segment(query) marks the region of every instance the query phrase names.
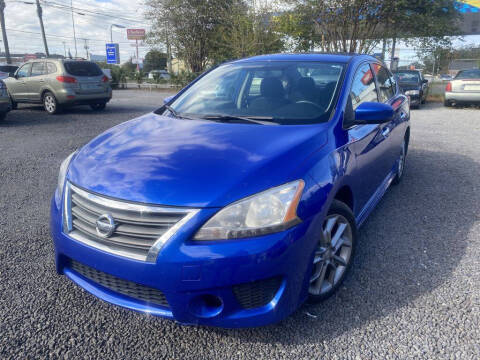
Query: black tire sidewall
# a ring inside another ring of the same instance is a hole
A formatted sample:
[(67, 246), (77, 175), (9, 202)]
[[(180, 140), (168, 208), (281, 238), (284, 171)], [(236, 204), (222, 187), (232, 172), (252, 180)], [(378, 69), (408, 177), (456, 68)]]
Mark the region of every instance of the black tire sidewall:
[[(347, 219), (350, 224), (352, 232), (352, 250), (349, 262), (346, 269), (341, 278), (338, 282), (331, 290), (324, 294), (320, 295), (315, 295), (309, 294), (308, 296), (307, 303), (314, 304), (325, 300), (334, 294), (341, 285), (350, 272), (355, 254), (356, 245), (357, 241), (357, 228), (355, 218), (353, 213), (349, 206), (342, 202), (334, 199), (326, 216), (336, 214), (340, 215)], [(307, 279), (310, 280), (310, 274), (308, 274)], [(309, 259), (313, 261), (313, 256)]]

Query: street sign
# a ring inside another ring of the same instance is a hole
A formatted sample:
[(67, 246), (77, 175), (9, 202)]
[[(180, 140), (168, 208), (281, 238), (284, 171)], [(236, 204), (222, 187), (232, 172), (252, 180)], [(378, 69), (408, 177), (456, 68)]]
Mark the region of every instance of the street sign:
[(110, 64), (120, 64), (119, 44), (115, 43), (108, 43), (110, 44), (106, 44), (106, 53), (107, 63)]
[(144, 40), (145, 38), (146, 33), (145, 29), (127, 29), (127, 36), (128, 40)]

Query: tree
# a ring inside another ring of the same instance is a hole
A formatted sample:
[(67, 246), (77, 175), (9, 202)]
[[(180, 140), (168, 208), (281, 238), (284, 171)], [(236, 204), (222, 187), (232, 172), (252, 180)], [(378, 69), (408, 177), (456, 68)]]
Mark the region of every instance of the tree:
[(229, 8), (229, 12), (223, 15), (223, 20), (219, 26), (213, 41), (214, 49), (212, 53), (212, 60), (217, 63), (227, 60), (268, 53), (272, 53), (282, 51), (284, 47), (281, 34), (276, 32), (271, 8), (265, 7), (255, 9), (248, 6), (244, 1), (238, 1)]
[(164, 70), (167, 66), (167, 54), (162, 52), (158, 50), (150, 50), (145, 56), (143, 66), (143, 71), (147, 73), (151, 71), (152, 70)]
[(232, 4), (239, 0), (146, 0), (147, 9), (146, 17), (152, 22), (152, 30), (150, 36), (159, 42), (171, 44), (178, 57), (184, 60), (188, 65), (193, 73), (198, 73), (205, 69), (213, 50), (212, 41), (216, 32), (224, 19), (224, 15), (228, 13)]
[(279, 28), (287, 37), (294, 40), (295, 49), (307, 49), (319, 48), (324, 51), (335, 51), (368, 53), (382, 40), (388, 38), (394, 39), (393, 44), (397, 38), (410, 40), (414, 38), (442, 39), (456, 32), (457, 26), (456, 20), (460, 16), (455, 8), (455, 0), (326, 0), (322, 1), (312, 0), (283, 0), (291, 8), (278, 18)]

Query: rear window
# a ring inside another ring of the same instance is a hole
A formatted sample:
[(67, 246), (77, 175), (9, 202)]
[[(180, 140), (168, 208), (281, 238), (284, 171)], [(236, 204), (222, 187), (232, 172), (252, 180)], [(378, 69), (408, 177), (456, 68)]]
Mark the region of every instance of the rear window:
[(0, 66), (0, 71), (2, 72), (11, 73), (15, 72), (18, 68), (17, 66), (10, 66), (6, 65), (8, 66)]
[(465, 70), (461, 71), (456, 75), (455, 79), (480, 79), (480, 69), (473, 69), (471, 70)]
[(97, 64), (89, 62), (65, 62), (64, 65), (67, 72), (72, 75), (77, 76), (99, 76), (104, 74)]

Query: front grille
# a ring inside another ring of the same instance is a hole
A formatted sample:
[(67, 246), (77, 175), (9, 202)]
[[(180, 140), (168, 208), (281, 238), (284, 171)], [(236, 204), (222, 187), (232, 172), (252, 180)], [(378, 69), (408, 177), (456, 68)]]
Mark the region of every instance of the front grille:
[(269, 279), (246, 283), (233, 286), (233, 292), (240, 305), (245, 309), (251, 309), (264, 306), (271, 302), (278, 291), (282, 281), (281, 277), (274, 277)]
[[(180, 208), (151, 206), (114, 200), (85, 191), (71, 184), (67, 184), (65, 195), (65, 231), (73, 238), (86, 244), (114, 254), (139, 260), (154, 262), (162, 245), (187, 221), (195, 214), (197, 210)], [(107, 237), (103, 236), (97, 232), (96, 221), (103, 215), (109, 215), (114, 220), (115, 230)]]
[(86, 265), (80, 263), (74, 260), (70, 260), (70, 268), (81, 275), (97, 284), (117, 293), (150, 303), (169, 308), (169, 305), (163, 293), (159, 290), (142, 285), (129, 281), (121, 279), (109, 274), (100, 271)]

